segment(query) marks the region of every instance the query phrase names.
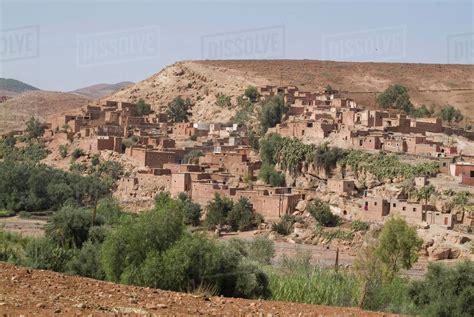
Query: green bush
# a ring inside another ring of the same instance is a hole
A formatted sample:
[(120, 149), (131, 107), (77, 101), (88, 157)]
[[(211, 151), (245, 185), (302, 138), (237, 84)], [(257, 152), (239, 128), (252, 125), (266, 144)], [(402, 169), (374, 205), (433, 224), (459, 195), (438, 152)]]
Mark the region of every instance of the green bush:
[(200, 224), (201, 214), (202, 209), (200, 205), (196, 203), (192, 202), (192, 201), (189, 197), (189, 196), (184, 193), (180, 193), (177, 198), (182, 202), (183, 206), (184, 218), (184, 223), (188, 225), (197, 226)]
[(262, 131), (267, 131), (268, 128), (275, 127), (277, 123), (281, 123), (281, 121), (288, 109), (285, 104), (282, 96), (272, 96), (268, 101), (263, 104), (262, 109), (260, 115), (260, 123)]
[(73, 160), (77, 160), (77, 159), (85, 154), (83, 150), (79, 148), (75, 148), (72, 152), (71, 155), (71, 159)]
[(279, 234), (284, 235), (288, 235), (292, 232), (293, 228), (293, 224), (295, 223), (295, 219), (293, 216), (287, 215), (283, 215), (285, 216), (281, 217), (280, 221), (272, 224), (271, 230), (278, 233)]
[(204, 156), (204, 153), (200, 150), (191, 150), (191, 151), (185, 154), (183, 158), (184, 163), (189, 164), (194, 164), (198, 163), (200, 157)]
[(464, 117), (461, 112), (452, 106), (450, 105), (445, 105), (440, 111), (437, 116), (442, 120), (449, 123), (453, 123), (462, 121)]
[(42, 136), (44, 132), (44, 125), (37, 119), (32, 116), (26, 123), (26, 129), (27, 135), (29, 139), (33, 139), (38, 138)]
[(132, 111), (133, 116), (144, 116), (150, 114), (151, 110), (151, 106), (148, 104), (142, 99), (140, 99)]
[(36, 239), (32, 239), (27, 245), (25, 249), (26, 259), (26, 265), (36, 269), (42, 269), (51, 270), (59, 272), (63, 272), (66, 270), (66, 266), (73, 256), (75, 251), (71, 249), (70, 250), (64, 249), (59, 246), (47, 237)]
[(264, 163), (261, 168), (259, 172), (259, 178), (265, 182), (265, 183), (269, 184), (274, 187), (280, 187), (285, 185), (285, 175), (282, 173), (275, 170), (274, 166), (266, 163)]
[(417, 307), (417, 313), (427, 316), (474, 316), (474, 265), (472, 261), (465, 261), (456, 264), (454, 267), (449, 267), (443, 264), (430, 264), (425, 277), (421, 280), (414, 281), (409, 291), (409, 295)]
[(216, 228), (217, 226), (221, 226), (226, 224), (228, 215), (231, 210), (233, 206), (233, 202), (229, 198), (220, 196), (219, 194), (215, 194), (214, 198), (206, 207), (207, 213), (206, 211), (206, 216), (205, 223), (208, 228)]
[(256, 87), (254, 86), (248, 86), (245, 90), (244, 95), (252, 102), (256, 102), (260, 96)]
[(181, 96), (178, 96), (169, 103), (166, 112), (168, 116), (168, 119), (172, 122), (186, 122), (188, 121), (188, 117), (191, 115), (190, 111), (189, 111), (191, 107), (191, 103), (190, 99), (183, 100)]
[(0, 227), (0, 261), (10, 262), (17, 264), (22, 264), (25, 259), (25, 248), (29, 241), (29, 239), (23, 237), (19, 234), (6, 231)]
[(274, 242), (266, 237), (258, 236), (248, 243), (248, 250), (247, 254), (248, 258), (254, 261), (258, 262), (262, 264), (270, 264), (271, 260), (275, 255), (275, 247)]
[(67, 144), (63, 144), (59, 146), (59, 153), (61, 157), (61, 158), (65, 158), (68, 154), (68, 146)]
[(238, 230), (243, 231), (248, 230), (256, 226), (255, 219), (253, 210), (253, 206), (247, 198), (241, 197), (237, 203), (233, 204), (232, 208), (229, 212), (227, 218), (227, 223), (231, 226), (232, 230), (236, 231)]
[(358, 220), (356, 220), (351, 223), (351, 229), (355, 231), (367, 231), (369, 228), (369, 224), (365, 222)]
[(115, 224), (119, 222), (121, 218), (125, 215), (118, 201), (114, 198), (110, 197), (106, 197), (98, 201), (96, 208), (96, 214), (98, 218), (103, 220), (107, 224)]
[(223, 108), (232, 108), (231, 97), (224, 94), (218, 93), (216, 96), (216, 106)]
[[(66, 205), (54, 214), (48, 221), (45, 232), (47, 237), (52, 241), (63, 248), (69, 249), (70, 248), (80, 248), (84, 242), (88, 240), (89, 230), (92, 226), (93, 215), (91, 211), (87, 209), (74, 207), (70, 205)], [(95, 222), (96, 225), (100, 225), (104, 223), (103, 217), (96, 217)]]
[(310, 203), (308, 207), (308, 211), (311, 215), (317, 222), (323, 226), (328, 227), (333, 227), (338, 225), (341, 221), (340, 217), (336, 215), (331, 212), (329, 204), (324, 202), (319, 199), (316, 199)]
[(101, 280), (105, 278), (105, 274), (102, 269), (100, 261), (100, 257), (101, 245), (93, 243), (89, 241), (83, 244), (81, 249), (76, 252), (71, 259), (67, 262), (66, 266), (66, 270), (69, 274), (73, 274), (92, 278)]

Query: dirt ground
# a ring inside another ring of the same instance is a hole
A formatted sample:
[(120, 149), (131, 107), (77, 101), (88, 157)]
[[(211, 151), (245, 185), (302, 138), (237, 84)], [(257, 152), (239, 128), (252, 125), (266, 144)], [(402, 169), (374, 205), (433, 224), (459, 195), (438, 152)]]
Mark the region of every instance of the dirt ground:
[(3, 228), (8, 231), (19, 233), (25, 236), (34, 237), (38, 237), (44, 235), (44, 225), (46, 224), (46, 220), (30, 219), (24, 219), (17, 216), (13, 216), (15, 217), (10, 217), (0, 218), (0, 228), (4, 227)]
[(389, 314), (363, 311), (356, 308), (342, 308), (283, 302), (216, 297), (164, 291), (155, 289), (116, 284), (79, 277), (66, 275), (48, 271), (27, 269), (0, 262), (0, 312), (5, 316), (17, 316), (22, 314), (40, 316), (64, 315), (69, 316), (97, 316), (102, 315), (125, 316), (162, 316), (166, 315), (181, 316), (189, 315), (226, 316), (389, 316)]

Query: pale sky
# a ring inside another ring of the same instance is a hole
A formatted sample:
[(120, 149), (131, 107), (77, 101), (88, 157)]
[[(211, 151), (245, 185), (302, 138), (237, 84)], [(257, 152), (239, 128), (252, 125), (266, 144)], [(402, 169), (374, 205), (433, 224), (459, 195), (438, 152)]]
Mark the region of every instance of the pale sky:
[(82, 1), (0, 0), (0, 77), (16, 78), (41, 89), (67, 91), (102, 82), (138, 81), (146, 78), (168, 65), (180, 60), (203, 59), (315, 59), (334, 60), (472, 64), (474, 57), (473, 1), (432, 1), (426, 0), (380, 1), (295, 1), (285, 0), (203, 1), (199, 0), (157, 1), (136, 0), (132, 1)]

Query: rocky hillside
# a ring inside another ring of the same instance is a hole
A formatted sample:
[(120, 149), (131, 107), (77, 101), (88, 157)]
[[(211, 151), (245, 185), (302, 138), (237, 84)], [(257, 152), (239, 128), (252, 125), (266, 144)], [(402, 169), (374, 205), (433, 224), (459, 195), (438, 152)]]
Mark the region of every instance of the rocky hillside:
[(72, 91), (70, 92), (84, 97), (92, 99), (97, 99), (111, 95), (125, 88), (134, 84), (135, 83), (127, 81), (125, 82), (121, 82), (114, 84), (109, 84), (103, 83), (89, 86)]
[(227, 121), (235, 111), (219, 108), (214, 105), (217, 92), (232, 96), (235, 104), (235, 97), (241, 94), (249, 84), (256, 85), (272, 84), (277, 85), (297, 85), (301, 90), (318, 91), (329, 85), (345, 92), (344, 94), (369, 107), (375, 107), (375, 96), (391, 84), (399, 83), (407, 87), (416, 106), (423, 104), (437, 108), (446, 104), (451, 104), (462, 110), (464, 114), (474, 120), (474, 65), (401, 64), (397, 63), (367, 63), (296, 60), (262, 60), (240, 61), (187, 61), (176, 63), (164, 69), (155, 75), (117, 93), (111, 97), (126, 101), (136, 101), (141, 98), (150, 103), (156, 108), (164, 107), (177, 95), (191, 98), (195, 104), (193, 111), (194, 120)]
[(0, 96), (7, 96), (12, 97), (17, 95), (23, 92), (27, 91), (40, 90), (37, 88), (20, 81), (14, 79), (0, 78)]
[(0, 310), (3, 314), (15, 316), (19, 315), (52, 316), (53, 314), (69, 316), (88, 315), (100, 316), (105, 315), (136, 316), (140, 315), (153, 316), (168, 316), (203, 315), (212, 316), (233, 315), (298, 316), (389, 316), (391, 314), (362, 311), (356, 308), (342, 308), (282, 302), (240, 299), (236, 298), (210, 297), (204, 295), (179, 293), (147, 288), (116, 284), (75, 276), (70, 276), (49, 271), (27, 269), (0, 262)]
[(35, 116), (41, 120), (45, 121), (49, 116), (77, 110), (88, 102), (88, 99), (80, 96), (68, 93), (51, 92), (45, 91), (29, 91), (21, 94), (5, 102), (0, 105), (0, 134), (12, 130), (24, 128), (25, 123), (31, 116)]

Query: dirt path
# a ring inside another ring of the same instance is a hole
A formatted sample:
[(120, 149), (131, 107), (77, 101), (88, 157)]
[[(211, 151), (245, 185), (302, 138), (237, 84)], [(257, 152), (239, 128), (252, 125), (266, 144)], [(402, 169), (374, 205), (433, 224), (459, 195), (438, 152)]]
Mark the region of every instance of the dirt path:
[(54, 272), (22, 268), (0, 262), (0, 312), (6, 315), (18, 315), (22, 314), (38, 316), (65, 315), (69, 316), (128, 315), (162, 316), (167, 315), (182, 316), (189, 315), (226, 316), (389, 316), (389, 314), (362, 311), (356, 308), (342, 308), (273, 301), (249, 300), (232, 298), (212, 297), (165, 291), (155, 289), (116, 284), (74, 276), (70, 276)]

